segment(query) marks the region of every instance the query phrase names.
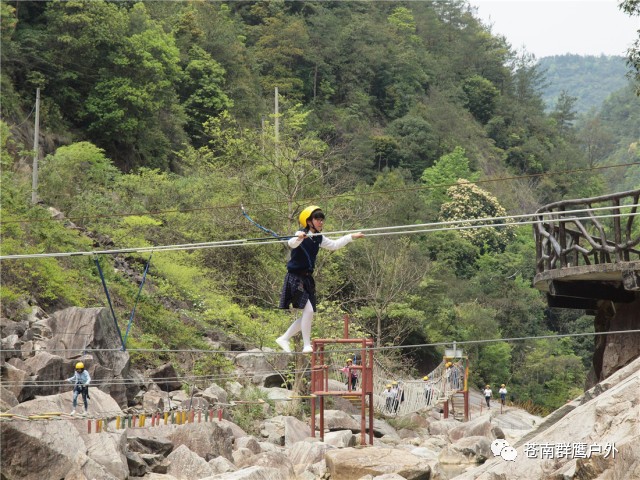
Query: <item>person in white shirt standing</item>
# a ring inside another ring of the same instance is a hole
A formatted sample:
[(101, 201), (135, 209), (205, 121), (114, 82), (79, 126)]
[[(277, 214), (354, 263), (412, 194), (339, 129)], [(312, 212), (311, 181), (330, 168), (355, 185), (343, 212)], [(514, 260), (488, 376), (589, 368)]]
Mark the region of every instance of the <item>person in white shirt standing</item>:
[(506, 403), (506, 398), (508, 391), (507, 393), (506, 385), (504, 384), (502, 384), (500, 389), (499, 390), (500, 400), (502, 405), (505, 405)]
[(490, 387), (490, 385), (486, 385), (484, 391), (483, 391), (487, 407), (490, 408), (490, 402), (492, 395), (492, 391)]

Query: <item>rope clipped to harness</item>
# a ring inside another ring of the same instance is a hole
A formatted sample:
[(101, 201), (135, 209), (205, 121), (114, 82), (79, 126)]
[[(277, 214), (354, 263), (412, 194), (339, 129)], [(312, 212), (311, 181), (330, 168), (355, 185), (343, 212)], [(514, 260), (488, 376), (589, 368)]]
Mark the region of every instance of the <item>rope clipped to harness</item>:
[(277, 238), (284, 238), (272, 230), (269, 229), (261, 225), (251, 218), (247, 213), (243, 205), (241, 204), (242, 215), (251, 223), (258, 228), (267, 233)]
[[(290, 236), (282, 236), (271, 230), (261, 225), (251, 218), (247, 213), (243, 205), (241, 204), (242, 215), (251, 223), (258, 228), (267, 233), (279, 239), (288, 239), (293, 238)], [(300, 247), (305, 254), (309, 263), (310, 270), (313, 270), (315, 266), (309, 254), (302, 244)], [(305, 233), (310, 236), (313, 236), (313, 234), (309, 233), (308, 229), (305, 229)], [(290, 251), (289, 247), (287, 246), (288, 251)]]

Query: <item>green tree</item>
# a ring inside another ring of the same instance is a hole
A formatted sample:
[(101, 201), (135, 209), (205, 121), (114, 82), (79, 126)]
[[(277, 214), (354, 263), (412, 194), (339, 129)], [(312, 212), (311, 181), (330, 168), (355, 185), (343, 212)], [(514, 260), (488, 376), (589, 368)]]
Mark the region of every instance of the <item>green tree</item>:
[(557, 100), (554, 111), (551, 113), (551, 117), (555, 119), (559, 135), (562, 137), (566, 137), (572, 129), (573, 123), (577, 116), (575, 109), (575, 104), (577, 100), (577, 97), (573, 97), (563, 90)]
[(202, 144), (203, 125), (207, 118), (216, 116), (225, 110), (229, 110), (234, 104), (223, 90), (225, 70), (205, 51), (200, 47), (194, 44), (189, 51), (189, 59), (184, 71), (184, 75), (180, 91), (183, 106), (188, 119), (188, 132), (196, 145)]
[(478, 121), (485, 125), (490, 120), (494, 113), (496, 105), (496, 99), (499, 94), (498, 89), (488, 80), (479, 75), (475, 75), (465, 80), (462, 86), (463, 91), (465, 95), (465, 106)]
[[(640, 31), (638, 37), (629, 48), (628, 53), (628, 63), (635, 71), (635, 77), (637, 84), (636, 92), (640, 95)], [(640, 0), (624, 0), (620, 2), (619, 7), (630, 16), (640, 16)]]
[(421, 177), (422, 182), (426, 188), (423, 195), (428, 204), (438, 209), (449, 198), (446, 193), (450, 186), (462, 178), (472, 182), (477, 180), (479, 175), (476, 173), (472, 173), (469, 167), (469, 161), (465, 154), (465, 150), (458, 146), (450, 153), (442, 156), (430, 167), (424, 170)]
[(358, 315), (363, 323), (363, 328), (373, 336), (378, 347), (388, 343), (399, 344), (413, 331), (418, 328), (420, 313), (406, 305), (410, 293), (416, 289), (428, 266), (412, 244), (406, 239), (385, 240), (379, 241), (373, 240), (354, 250), (348, 268), (355, 291), (353, 301), (364, 305), (359, 310)]
[(58, 148), (54, 154), (46, 157), (42, 162), (42, 167), (40, 172), (39, 195), (45, 203), (57, 207), (69, 217), (85, 211), (97, 202), (104, 204), (118, 175), (119, 171), (105, 155), (103, 150), (88, 142), (81, 142)]
[(282, 12), (264, 19), (264, 24), (256, 28), (260, 31), (254, 50), (256, 60), (261, 72), (261, 83), (265, 92), (272, 92), (275, 86), (279, 88), (279, 92), (286, 95), (292, 99), (299, 100), (303, 99), (303, 91), (304, 83), (299, 74), (300, 65), (304, 65), (304, 53), (307, 47), (309, 39), (304, 21), (299, 18), (285, 16)]

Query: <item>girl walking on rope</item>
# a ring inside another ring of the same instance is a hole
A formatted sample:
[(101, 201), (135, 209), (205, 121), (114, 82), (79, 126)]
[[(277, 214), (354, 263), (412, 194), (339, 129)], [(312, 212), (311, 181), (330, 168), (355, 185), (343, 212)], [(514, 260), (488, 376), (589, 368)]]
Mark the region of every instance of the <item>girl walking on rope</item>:
[(299, 214), (299, 222), (303, 230), (296, 232), (288, 242), (291, 252), (291, 257), (287, 264), (287, 273), (285, 277), (278, 308), (289, 309), (292, 304), (294, 308), (302, 309), (302, 315), (293, 322), (287, 331), (275, 341), (286, 352), (291, 352), (290, 339), (301, 330), (303, 339), (303, 353), (312, 353), (311, 336), (311, 325), (316, 306), (316, 294), (315, 283), (312, 275), (315, 267), (316, 258), (320, 248), (324, 248), (333, 251), (345, 246), (353, 240), (364, 237), (364, 234), (360, 232), (346, 235), (336, 240), (332, 240), (322, 235), (325, 216), (320, 207), (314, 205), (306, 208)]

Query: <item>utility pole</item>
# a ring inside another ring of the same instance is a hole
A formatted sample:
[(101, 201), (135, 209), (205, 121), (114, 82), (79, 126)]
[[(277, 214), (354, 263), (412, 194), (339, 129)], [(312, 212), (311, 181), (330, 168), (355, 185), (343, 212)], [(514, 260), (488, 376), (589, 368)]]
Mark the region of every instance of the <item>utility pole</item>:
[(38, 168), (39, 146), (39, 116), (40, 94), (40, 88), (37, 88), (36, 96), (35, 117), (34, 140), (34, 153), (32, 173), (32, 199), (31, 197), (32, 204), (36, 204), (38, 200), (37, 192), (38, 184)]
[(279, 140), (279, 102), (278, 104), (279, 98), (278, 91), (278, 87), (275, 87), (275, 121), (274, 125), (275, 129), (275, 143), (278, 144)]
[(274, 98), (274, 104), (275, 122), (273, 123), (275, 131), (275, 149), (276, 161), (278, 157), (278, 144), (280, 140), (280, 112), (278, 108), (278, 88), (277, 86)]

